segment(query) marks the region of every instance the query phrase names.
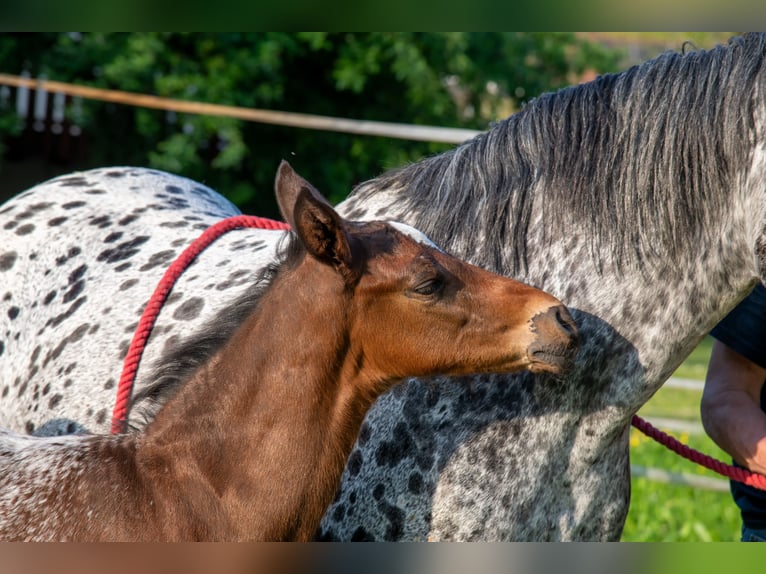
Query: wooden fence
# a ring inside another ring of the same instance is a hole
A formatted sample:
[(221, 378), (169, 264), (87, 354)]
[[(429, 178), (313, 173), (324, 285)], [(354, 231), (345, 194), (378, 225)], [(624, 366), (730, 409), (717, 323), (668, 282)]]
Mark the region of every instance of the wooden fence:
[(432, 126), (423, 126), (386, 122), (359, 120), (271, 110), (265, 110), (174, 99), (122, 91), (103, 89), (31, 77), (0, 74), (0, 85), (19, 88), (18, 102), (24, 101), (28, 90), (35, 90), (35, 113), (45, 114), (47, 93), (54, 94), (54, 98), (65, 96), (90, 99), (126, 105), (184, 113), (229, 117), (254, 122), (300, 128), (412, 140), (459, 144), (473, 138), (481, 132), (473, 130)]

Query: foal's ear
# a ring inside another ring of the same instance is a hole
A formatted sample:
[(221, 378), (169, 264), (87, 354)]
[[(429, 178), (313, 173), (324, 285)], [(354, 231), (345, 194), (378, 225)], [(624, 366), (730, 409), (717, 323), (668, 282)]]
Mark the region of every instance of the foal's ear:
[(284, 159), (280, 164), (275, 183), (277, 201), (282, 215), (296, 233), (308, 252), (319, 260), (334, 266), (348, 279), (352, 273), (352, 262), (349, 238), (344, 225), (344, 221), (331, 206), (311, 184), (296, 173)]

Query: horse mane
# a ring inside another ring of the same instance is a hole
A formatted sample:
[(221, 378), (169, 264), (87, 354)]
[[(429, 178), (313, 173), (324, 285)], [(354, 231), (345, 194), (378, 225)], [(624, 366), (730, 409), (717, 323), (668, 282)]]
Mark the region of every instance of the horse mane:
[(129, 416), (129, 428), (133, 431), (141, 430), (156, 417), (157, 412), (183, 385), (186, 381), (220, 349), (224, 346), (237, 329), (256, 308), (262, 297), (274, 282), (279, 273), (294, 266), (305, 250), (296, 238), (294, 233), (289, 232), (278, 243), (276, 259), (259, 272), (254, 283), (229, 305), (217, 313), (199, 332), (185, 340), (171, 351), (158, 358), (148, 378), (151, 383), (133, 396)]
[[(357, 202), (388, 188), (399, 192), (396, 209), (420, 214), (416, 225), (428, 235), (439, 238), (446, 251), (474, 257), (474, 262), (496, 271), (527, 268), (527, 239), (534, 203), (540, 202), (549, 240), (566, 232), (589, 237), (595, 261), (611, 258), (618, 270), (629, 266), (643, 268), (652, 255), (663, 253), (671, 258), (693, 251), (704, 234), (712, 232), (704, 224), (724, 211), (728, 191), (736, 188), (734, 179), (747, 163), (755, 141), (755, 115), (764, 102), (762, 74), (766, 55), (766, 35), (749, 33), (708, 51), (670, 52), (620, 73), (603, 75), (592, 81), (538, 97), (487, 132), (454, 149), (412, 165), (392, 171), (359, 186), (354, 193)], [(507, 238), (490, 242), (496, 249), (460, 247), (461, 243), (483, 237)], [(605, 245), (609, 246), (609, 254), (596, 252)]]

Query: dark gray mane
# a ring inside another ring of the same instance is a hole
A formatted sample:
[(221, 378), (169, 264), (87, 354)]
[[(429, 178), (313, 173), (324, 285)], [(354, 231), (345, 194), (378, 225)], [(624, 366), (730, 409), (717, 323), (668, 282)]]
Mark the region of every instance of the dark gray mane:
[[(416, 225), (449, 251), (469, 234), (479, 238), (477, 226), (483, 226), (484, 237), (508, 238), (473, 250), (479, 264), (497, 271), (523, 269), (527, 266), (527, 235), (534, 203), (540, 201), (551, 237), (572, 232), (589, 237), (596, 261), (610, 256), (618, 267), (643, 266), (654, 250), (672, 258), (692, 251), (707, 231), (705, 223), (720, 212), (727, 203), (726, 192), (735, 187), (733, 179), (746, 164), (753, 146), (756, 110), (763, 105), (764, 80), (754, 92), (763, 73), (766, 35), (750, 33), (710, 50), (682, 54), (670, 52), (619, 74), (604, 75), (591, 82), (544, 95), (530, 102), (524, 109), (473, 140), (453, 150), (384, 175), (358, 189), (361, 203), (383, 188), (407, 188), (400, 198), (402, 210), (422, 214)], [(609, 253), (595, 254), (602, 245), (609, 245)]]
[(277, 259), (260, 271), (254, 283), (230, 305), (222, 310), (197, 333), (160, 358), (149, 376), (150, 383), (132, 398), (129, 416), (129, 425), (132, 430), (138, 430), (145, 427), (155, 417), (157, 412), (194, 373), (221, 349), (250, 314), (254, 312), (263, 295), (271, 286), (281, 270), (290, 268), (300, 257), (304, 250), (292, 232), (284, 236), (288, 239), (280, 241), (277, 251)]

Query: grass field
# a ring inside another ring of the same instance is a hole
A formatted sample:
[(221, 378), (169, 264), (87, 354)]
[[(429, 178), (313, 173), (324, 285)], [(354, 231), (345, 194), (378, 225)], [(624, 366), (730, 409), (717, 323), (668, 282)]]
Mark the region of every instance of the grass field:
[[(740, 520), (738, 511), (728, 492), (713, 491), (681, 485), (665, 484), (634, 476), (631, 482), (632, 490), (631, 505), (622, 540), (655, 542), (666, 541), (739, 541)], [(631, 433), (631, 464), (662, 469), (685, 474), (723, 478), (718, 475), (680, 457), (632, 428)], [(700, 391), (663, 387), (638, 413), (650, 422), (655, 418), (672, 418), (699, 424)], [(682, 378), (704, 380), (712, 340), (706, 338), (674, 375)], [(704, 453), (727, 462), (731, 459), (703, 433), (687, 433), (667, 431), (679, 440)]]

